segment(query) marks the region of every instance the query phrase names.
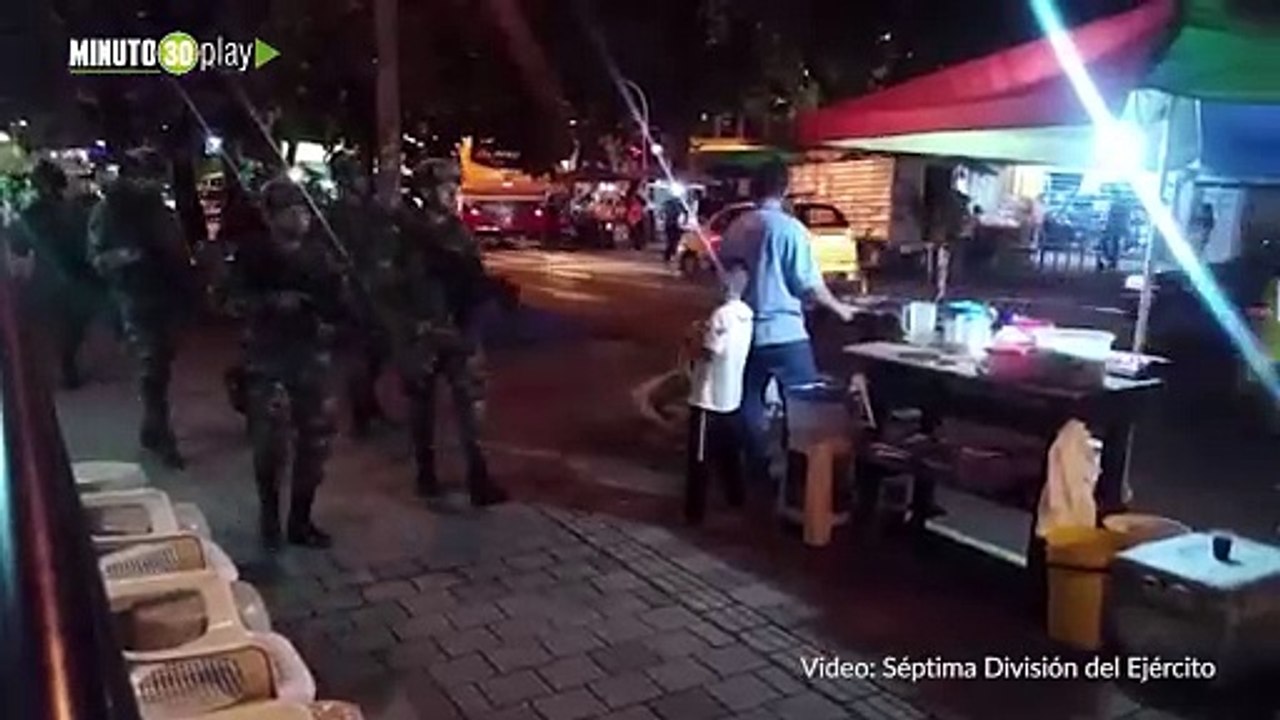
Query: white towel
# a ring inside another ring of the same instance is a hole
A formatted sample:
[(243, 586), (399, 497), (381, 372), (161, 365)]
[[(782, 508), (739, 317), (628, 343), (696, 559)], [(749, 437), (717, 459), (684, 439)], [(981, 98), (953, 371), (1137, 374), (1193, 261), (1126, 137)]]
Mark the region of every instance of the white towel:
[(1071, 420), (1063, 426), (1049, 450), (1048, 476), (1040, 498), (1038, 511), (1037, 534), (1043, 538), (1051, 529), (1072, 526), (1095, 527), (1097, 513), (1094, 490), (1099, 474), (1099, 464), (1096, 452), (1091, 445), (1091, 436), (1085, 425), (1077, 420)]

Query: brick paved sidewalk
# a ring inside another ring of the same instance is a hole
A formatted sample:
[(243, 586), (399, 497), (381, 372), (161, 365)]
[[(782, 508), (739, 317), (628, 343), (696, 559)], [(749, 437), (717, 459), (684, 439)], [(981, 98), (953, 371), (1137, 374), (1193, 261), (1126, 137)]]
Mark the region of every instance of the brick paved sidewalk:
[[(322, 696), (359, 702), (370, 720), (481, 718), (561, 720), (599, 717), (678, 720), (709, 718), (919, 718), (925, 715), (875, 684), (808, 685), (801, 678), (799, 655), (817, 653), (823, 642), (804, 628), (817, 612), (661, 529), (601, 515), (519, 503), (481, 512), (472, 511), (456, 496), (431, 509), (411, 495), (403, 444), (396, 439), (359, 446), (341, 439), (319, 499), (318, 520), (337, 540), (330, 551), (289, 550), (272, 559), (256, 548), (251, 473), (242, 427), (225, 406), (215, 372), (179, 375), (179, 427), (192, 461), (187, 473), (170, 473), (147, 462), (153, 483), (180, 501), (197, 503), (208, 517), (215, 539), (236, 559), (244, 579), (262, 591), (278, 630), (295, 642), (318, 678)], [(137, 409), (127, 382), (110, 382), (58, 397), (64, 436), (74, 459), (133, 459)], [(539, 475), (529, 461), (496, 458), (500, 476)]]
[[(257, 550), (252, 476), (242, 421), (227, 409), (217, 367), (231, 357), (224, 349), (201, 347), (188, 355), (175, 388), (178, 429), (192, 465), (177, 475), (149, 465), (154, 485), (205, 510), (217, 542), (235, 558), (243, 578), (262, 590), (278, 629), (296, 643), (320, 681), (322, 696), (360, 702), (371, 720), (475, 718), (618, 718), (680, 720), (707, 718), (921, 718), (921, 704), (977, 718), (1020, 717), (1168, 720), (1171, 716), (1143, 708), (1112, 687), (1059, 683), (1048, 685), (963, 683), (950, 686), (803, 681), (800, 656), (837, 655), (845, 660), (877, 660), (885, 653), (968, 657), (1052, 649), (1024, 638), (992, 592), (946, 562), (906, 564), (883, 553), (859, 553), (860, 564), (840, 552), (812, 553), (770, 530), (767, 519), (740, 518), (741, 546), (705, 552), (693, 546), (716, 534), (714, 525), (689, 536), (595, 512), (562, 510), (561, 504), (643, 518), (678, 517), (675, 506), (648, 513), (641, 499), (574, 479), (553, 446), (541, 454), (493, 453), (496, 473), (514, 482), (518, 498), (537, 500), (474, 513), (455, 497), (431, 509), (411, 494), (411, 467), (404, 438), (389, 436), (359, 446), (340, 438), (317, 504), (318, 522), (335, 536), (335, 548), (325, 552), (291, 549), (272, 559)], [(64, 436), (74, 459), (133, 459), (138, 409), (122, 370), (102, 361), (93, 367), (114, 378), (58, 398)], [(830, 647), (836, 634), (851, 647)], [(815, 582), (835, 592), (814, 593)]]
[(595, 515), (527, 505), (513, 505), (482, 513), (443, 514), (423, 519), (434, 526), (434, 543), (368, 564), (354, 552), (294, 553), (283, 558), (280, 576), (263, 590), (281, 631), (296, 641), (328, 694), (360, 701), (370, 718), (486, 718), (562, 720), (597, 718), (696, 720), (703, 718), (924, 718), (925, 714), (885, 688), (864, 682), (806, 684), (798, 658), (836, 652), (800, 626), (813, 615), (803, 604), (691, 547), (661, 528)]

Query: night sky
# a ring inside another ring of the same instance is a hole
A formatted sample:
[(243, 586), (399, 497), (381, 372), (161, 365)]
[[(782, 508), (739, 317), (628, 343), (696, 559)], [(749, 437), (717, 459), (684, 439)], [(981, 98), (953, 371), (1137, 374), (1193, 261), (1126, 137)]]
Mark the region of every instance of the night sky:
[[(544, 135), (571, 117), (606, 125), (626, 120), (608, 71), (611, 64), (646, 89), (657, 126), (692, 132), (701, 116), (776, 103), (780, 115), (801, 96), (796, 87), (811, 86), (822, 103), (847, 97), (1034, 38), (1037, 31), (1026, 0), (876, 0), (647, 0), (633, 3), (614, 0), (401, 0), (401, 51), (404, 110), (411, 124), (427, 121), (444, 128), (472, 127), (527, 139)], [(70, 92), (65, 83), (65, 31), (119, 35), (179, 26), (198, 35), (228, 28), (241, 34), (261, 34), (283, 50), (283, 58), (272, 71), (283, 85), (271, 91), (290, 102), (300, 97), (322, 111), (349, 105), (327, 124), (347, 122), (371, 105), (373, 53), (369, 0), (318, 3), (295, 0), (230, 0), (192, 7), (152, 0), (118, 0), (109, 4), (84, 0), (3, 0), (0, 21), (0, 113), (19, 107), (45, 106)], [(1140, 0), (1072, 0), (1060, 3), (1071, 22), (1081, 22), (1128, 9)]]

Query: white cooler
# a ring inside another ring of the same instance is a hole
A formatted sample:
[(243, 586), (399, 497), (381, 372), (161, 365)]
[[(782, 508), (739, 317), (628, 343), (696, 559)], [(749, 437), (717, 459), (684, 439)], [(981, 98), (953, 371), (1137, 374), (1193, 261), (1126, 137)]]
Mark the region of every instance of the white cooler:
[(1280, 678), (1280, 548), (1236, 536), (1227, 563), (1214, 558), (1211, 533), (1192, 533), (1137, 546), (1118, 555), (1112, 567), (1108, 604), (1110, 633), (1123, 652), (1175, 660), (1187, 657), (1215, 663), (1219, 683), (1267, 675)]

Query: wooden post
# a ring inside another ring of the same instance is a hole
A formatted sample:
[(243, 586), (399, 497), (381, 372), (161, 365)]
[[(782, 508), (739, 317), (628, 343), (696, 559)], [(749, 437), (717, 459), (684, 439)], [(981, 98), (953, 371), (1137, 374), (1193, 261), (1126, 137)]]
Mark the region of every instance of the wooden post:
[(378, 159), (377, 170), (377, 188), (379, 199), (389, 207), (397, 206), (400, 195), (401, 165), (401, 127), (398, 66), (398, 0), (376, 0), (374, 9), (377, 56), (377, 72), (376, 87)]

